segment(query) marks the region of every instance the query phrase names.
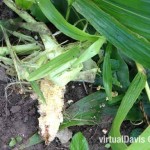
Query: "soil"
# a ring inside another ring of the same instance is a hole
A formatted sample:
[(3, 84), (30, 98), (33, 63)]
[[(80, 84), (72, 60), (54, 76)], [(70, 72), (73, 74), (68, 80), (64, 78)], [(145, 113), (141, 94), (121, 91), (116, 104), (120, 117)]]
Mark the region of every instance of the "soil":
[(2, 0), (0, 0), (0, 20), (3, 19), (10, 19), (15, 17), (16, 16), (12, 11), (11, 12), (9, 8), (4, 5)]
[[(12, 79), (8, 78), (3, 68), (0, 68), (0, 150), (11, 150), (8, 145), (11, 139), (12, 138), (18, 136), (22, 137), (24, 144), (27, 139), (33, 135), (34, 133), (38, 132), (38, 119), (39, 115), (37, 111), (38, 101), (31, 98), (29, 94), (19, 94), (19, 88), (15, 85), (9, 87), (9, 90), (7, 90), (7, 99), (6, 96), (6, 87), (10, 83)], [(103, 121), (99, 125), (91, 126), (85, 126), (79, 127), (77, 126), (68, 128), (74, 133), (81, 131), (86, 138), (89, 144), (90, 150), (107, 150), (104, 143), (100, 143), (99, 137), (107, 136), (111, 126), (113, 118), (108, 118), (107, 116), (102, 119)], [(65, 87), (67, 88), (65, 96), (65, 101), (72, 100), (75, 102), (86, 96), (92, 92), (92, 90), (89, 84), (85, 84), (76, 82), (71, 82)], [(57, 137), (48, 147), (43, 143), (38, 144), (34, 146), (28, 148), (25, 150), (69, 150), (69, 143), (62, 145)], [(12, 18), (16, 15), (6, 7), (0, 1), (0, 19), (5, 19)], [(132, 127), (130, 127), (127, 122), (124, 126), (124, 134), (130, 133)], [(66, 40), (72, 41), (68, 37), (64, 36), (58, 38), (60, 43)], [(55, 27), (51, 26), (55, 31)]]

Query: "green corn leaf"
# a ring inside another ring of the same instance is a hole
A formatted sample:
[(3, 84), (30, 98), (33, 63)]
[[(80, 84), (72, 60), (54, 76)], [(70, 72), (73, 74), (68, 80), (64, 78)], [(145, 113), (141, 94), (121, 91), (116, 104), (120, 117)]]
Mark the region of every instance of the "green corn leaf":
[(121, 54), (115, 49), (113, 49), (112, 57), (116, 59), (117, 61), (118, 59), (119, 64), (119, 68), (117, 69), (116, 74), (117, 78), (121, 84), (122, 88), (122, 90), (126, 90), (128, 87), (130, 83), (129, 78), (129, 70), (127, 65), (121, 56)]
[[(60, 127), (60, 129), (64, 129), (64, 128), (77, 125), (81, 126), (82, 125), (94, 125), (99, 123), (102, 122), (102, 117), (106, 115), (113, 116), (116, 114), (117, 108), (116, 106), (109, 106), (107, 103), (106, 98), (106, 94), (102, 92), (95, 92), (84, 98), (71, 105), (64, 113), (64, 120)], [(122, 98), (121, 96), (120, 98)]]
[(72, 139), (70, 146), (70, 150), (89, 150), (89, 148), (88, 143), (86, 139), (81, 132), (79, 132), (75, 134)]
[(94, 56), (99, 53), (100, 49), (102, 46), (106, 41), (107, 40), (103, 37), (101, 37), (96, 41), (83, 52), (76, 61), (73, 66), (75, 66), (81, 63), (86, 61)]
[[(74, 73), (73, 67), (75, 70), (80, 70), (78, 68), (82, 65), (82, 63), (88, 60), (92, 57), (99, 53), (100, 49), (104, 43), (105, 42), (105, 38), (101, 37), (96, 41), (84, 51), (85, 50), (81, 50), (81, 52), (80, 53), (80, 47), (75, 45), (73, 45), (71, 49), (58, 56), (47, 63), (43, 65), (39, 68), (33, 72), (32, 72), (28, 78), (29, 81), (31, 81), (39, 79), (44, 77), (45, 76), (49, 75), (50, 79), (55, 78), (55, 82), (57, 80), (55, 77), (55, 76), (59, 77), (59, 76), (63, 77), (63, 71), (65, 71), (70, 68), (70, 71), (71, 69)], [(65, 83), (67, 81), (66, 79)], [(81, 68), (80, 71), (82, 68), (80, 67)], [(82, 49), (82, 46), (81, 48)], [(81, 56), (78, 56), (79, 55)], [(64, 76), (65, 78), (65, 75)]]
[[(79, 47), (75, 47), (77, 48), (73, 48), (67, 51), (62, 54), (51, 60), (47, 63), (43, 65), (39, 68), (30, 74), (28, 78), (29, 81), (33, 81), (44, 77), (51, 73), (52, 74), (51, 77), (55, 75), (57, 71), (57, 74), (63, 71), (71, 66), (70, 61), (74, 60), (77, 56), (79, 52)], [(65, 67), (66, 62), (67, 64)]]
[(50, 81), (51, 80), (56, 84), (60, 86), (64, 86), (68, 84), (67, 83), (75, 79), (77, 75), (78, 77), (81, 70), (82, 70), (83, 66), (81, 63), (80, 65), (75, 68), (67, 69), (67, 70), (62, 72), (58, 74), (53, 77), (49, 76)]
[[(143, 116), (140, 109), (138, 104), (135, 104), (130, 110), (127, 115), (125, 119), (125, 120), (134, 121), (139, 121), (143, 119)], [(119, 95), (115, 97), (113, 97), (111, 101), (108, 101), (108, 103), (110, 106), (113, 105), (118, 105), (116, 106), (120, 105), (120, 103), (124, 96), (122, 93), (121, 95)]]
[(143, 66), (148, 67), (150, 68), (150, 42), (148, 41), (143, 37), (135, 33), (134, 32), (123, 25), (113, 17), (101, 9), (91, 0), (76, 0), (73, 4), (74, 8), (90, 22), (97, 31), (107, 38), (109, 42), (116, 46), (118, 48), (129, 57), (143, 65)]
[[(127, 115), (129, 111), (132, 107), (135, 102), (139, 96), (141, 92), (145, 85), (146, 81), (146, 76), (142, 73), (138, 73), (135, 78), (134, 78), (125, 95), (118, 110), (111, 129), (110, 134), (111, 137), (120, 137), (121, 139), (120, 128), (120, 127), (122, 123)], [(125, 150), (127, 147), (127, 145), (123, 143), (111, 143), (111, 146), (113, 150)]]
[(112, 100), (112, 72), (111, 68), (110, 55), (112, 47), (113, 46), (109, 44), (106, 49), (105, 58), (104, 56), (103, 71), (103, 77), (104, 87), (109, 100)]
[(38, 5), (42, 11), (43, 13), (49, 20), (51, 22), (62, 32), (68, 36), (69, 36), (74, 39), (81, 41), (89, 40), (94, 41), (98, 39), (98, 37), (93, 35), (88, 34), (72, 25), (67, 22), (63, 17), (57, 10), (54, 6), (51, 1), (47, 0), (36, 0)]
[(97, 5), (99, 7), (114, 17), (120, 22), (132, 30), (140, 35), (141, 35), (150, 40), (150, 5), (149, 1), (135, 0), (134, 1), (128, 0), (123, 1), (119, 0), (94, 0), (94, 1)]
[(141, 141), (136, 142), (130, 145), (126, 150), (149, 150), (150, 149), (149, 145), (150, 141), (150, 127), (149, 125), (139, 137), (136, 137), (142, 140)]
[(104, 93), (96, 92), (86, 97), (71, 105), (65, 112), (64, 116), (64, 120), (60, 127), (60, 129), (62, 129), (70, 126), (79, 125), (92, 125), (99, 122), (100, 118), (100, 110), (103, 110), (100, 107), (100, 105), (104, 103), (106, 98), (106, 95)]

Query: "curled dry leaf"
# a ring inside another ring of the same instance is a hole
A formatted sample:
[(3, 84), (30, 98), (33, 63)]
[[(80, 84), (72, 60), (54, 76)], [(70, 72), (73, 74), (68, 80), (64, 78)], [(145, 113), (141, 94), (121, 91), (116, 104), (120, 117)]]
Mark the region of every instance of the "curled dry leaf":
[(49, 144), (55, 138), (57, 133), (59, 129), (60, 124), (63, 120), (62, 110), (64, 105), (64, 95), (65, 87), (61, 87), (46, 79), (43, 79), (41, 82), (40, 86), (42, 93), (43, 91), (43, 95), (45, 98), (46, 104), (42, 103), (39, 104), (39, 114), (40, 112), (39, 123), (40, 133), (43, 138), (44, 139), (46, 144)]
[(71, 131), (67, 128), (64, 129), (58, 132), (56, 136), (58, 137), (56, 138), (60, 138), (59, 139), (62, 144), (66, 144), (68, 141), (69, 143), (69, 141), (72, 137), (72, 131)]

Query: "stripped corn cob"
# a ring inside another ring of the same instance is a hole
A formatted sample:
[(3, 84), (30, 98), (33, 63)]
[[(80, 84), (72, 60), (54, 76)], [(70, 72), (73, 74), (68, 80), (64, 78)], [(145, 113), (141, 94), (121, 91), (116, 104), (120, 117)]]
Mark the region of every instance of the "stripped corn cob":
[(53, 83), (49, 80), (45, 79), (44, 78), (41, 82), (40, 86), (41, 90), (42, 91), (46, 101), (46, 104), (42, 103), (39, 104), (39, 114), (40, 112), (39, 123), (40, 133), (43, 138), (44, 139), (46, 144), (49, 144), (55, 138), (57, 133), (59, 129), (60, 123), (63, 122), (63, 118), (62, 111), (64, 104), (64, 92), (65, 87), (61, 87)]

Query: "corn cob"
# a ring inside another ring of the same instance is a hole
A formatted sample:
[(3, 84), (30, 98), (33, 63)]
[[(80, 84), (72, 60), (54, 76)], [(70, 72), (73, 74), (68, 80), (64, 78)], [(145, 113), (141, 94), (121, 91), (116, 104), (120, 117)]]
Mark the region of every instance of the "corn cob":
[(55, 84), (51, 81), (46, 79), (43, 79), (40, 84), (40, 87), (46, 102), (46, 104), (42, 103), (39, 103), (39, 110), (40, 116), (38, 120), (39, 120), (39, 123), (40, 133), (44, 140), (47, 145), (52, 141), (53, 141), (56, 136), (57, 133), (59, 129), (60, 123), (63, 122), (63, 117), (62, 112), (64, 104), (64, 97), (65, 87), (61, 87)]

